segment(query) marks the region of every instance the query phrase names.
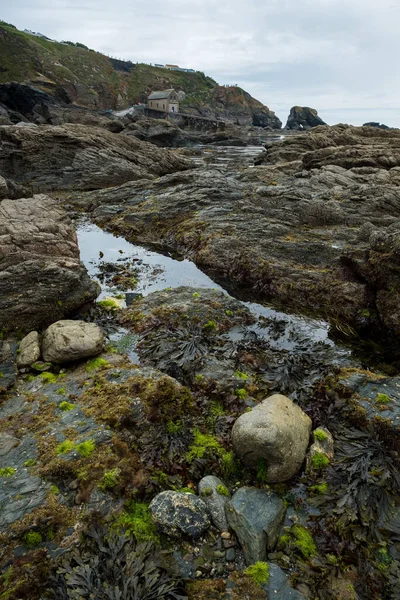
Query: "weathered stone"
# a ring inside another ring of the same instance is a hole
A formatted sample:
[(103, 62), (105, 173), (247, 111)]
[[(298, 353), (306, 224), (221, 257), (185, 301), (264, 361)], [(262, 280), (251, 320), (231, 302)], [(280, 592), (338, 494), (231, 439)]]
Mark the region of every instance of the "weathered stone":
[(210, 526), (210, 522), (206, 505), (203, 501), (195, 495), (190, 493), (183, 493), (171, 491), (164, 491), (157, 495), (150, 503), (149, 508), (155, 523), (160, 530), (168, 535), (174, 536), (185, 535), (193, 538), (197, 538), (207, 531)]
[(318, 115), (317, 110), (307, 107), (294, 106), (290, 109), (290, 113), (286, 124), (285, 129), (294, 130), (307, 130), (320, 125), (327, 125)]
[(80, 262), (76, 233), (69, 219), (61, 208), (49, 197), (40, 195), (35, 197), (16, 200), (4, 200), (0, 202), (0, 328), (38, 328), (49, 324), (95, 299), (99, 292), (98, 284), (91, 281), (84, 266)]
[(225, 506), (230, 498), (230, 494), (225, 485), (220, 479), (215, 476), (210, 475), (201, 479), (198, 486), (199, 494), (206, 505), (211, 517), (213, 523), (221, 532), (225, 532), (228, 527), (225, 512)]
[(88, 323), (81, 321), (63, 320), (52, 324), (44, 333), (42, 343), (42, 352), (44, 360), (57, 364), (70, 362), (98, 355), (102, 351), (104, 344), (104, 336), (99, 326), (94, 323)]
[(32, 331), (26, 336), (22, 339), (19, 345), (19, 353), (17, 356), (17, 364), (18, 368), (23, 368), (28, 367), (40, 359), (41, 353), (39, 340), (39, 336), (38, 332)]
[(29, 185), (35, 192), (64, 189), (96, 189), (137, 179), (150, 178), (174, 171), (188, 169), (193, 165), (188, 159), (125, 135), (116, 135), (104, 129), (76, 124), (66, 124), (61, 126), (18, 127), (12, 126), (0, 128), (0, 174), (23, 184), (29, 181)]
[(310, 418), (296, 405), (289, 398), (276, 394), (266, 399), (249, 412), (242, 414), (236, 421), (232, 430), (232, 441), (235, 452), (246, 466), (253, 468), (259, 468), (262, 462), (265, 466), (265, 478), (268, 483), (289, 480), (300, 468), (306, 455), (312, 423)]
[(275, 548), (284, 519), (286, 510), (282, 501), (276, 494), (256, 488), (241, 487), (233, 496), (226, 506), (226, 515), (229, 526), (235, 531), (245, 556), (246, 560), (249, 564), (259, 561), (266, 561), (267, 553)]

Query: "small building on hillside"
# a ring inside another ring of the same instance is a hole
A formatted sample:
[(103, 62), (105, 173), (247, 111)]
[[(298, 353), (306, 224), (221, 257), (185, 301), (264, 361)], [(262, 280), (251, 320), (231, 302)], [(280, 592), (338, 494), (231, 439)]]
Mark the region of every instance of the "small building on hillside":
[(152, 92), (148, 98), (148, 102), (147, 104), (148, 108), (153, 110), (170, 113), (175, 113), (179, 112), (179, 101), (178, 96), (174, 89), (169, 89), (161, 91), (156, 91)]
[(165, 64), (165, 68), (167, 69), (174, 70), (179, 70), (179, 66), (177, 65), (169, 64)]

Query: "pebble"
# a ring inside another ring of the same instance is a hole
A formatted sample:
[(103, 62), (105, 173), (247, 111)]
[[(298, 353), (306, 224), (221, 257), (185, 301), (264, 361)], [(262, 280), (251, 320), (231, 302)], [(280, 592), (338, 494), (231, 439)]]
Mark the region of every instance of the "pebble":
[(232, 540), (223, 540), (223, 545), (225, 549), (227, 549), (235, 546), (235, 542)]
[(198, 570), (199, 571), (196, 571), (195, 575), (198, 579), (199, 578), (202, 576), (202, 572)]
[(229, 548), (226, 553), (226, 557), (227, 561), (231, 562), (235, 560), (236, 552), (234, 548)]
[(231, 535), (230, 532), (226, 531), (225, 531), (221, 533), (221, 538), (224, 540), (229, 540), (231, 539)]

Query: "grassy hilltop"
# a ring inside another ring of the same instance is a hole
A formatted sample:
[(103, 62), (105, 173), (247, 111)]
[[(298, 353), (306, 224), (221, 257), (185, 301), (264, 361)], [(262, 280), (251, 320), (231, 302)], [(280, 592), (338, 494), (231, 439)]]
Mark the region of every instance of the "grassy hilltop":
[(0, 83), (17, 82), (30, 84), (56, 96), (61, 100), (96, 109), (122, 109), (138, 102), (145, 102), (150, 92), (156, 89), (172, 88), (185, 92), (186, 96), (181, 105), (182, 111), (209, 116), (216, 116), (243, 123), (267, 126), (267, 121), (276, 119), (275, 114), (240, 88), (233, 87), (227, 88), (219, 86), (213, 79), (200, 72), (189, 73), (169, 70), (140, 63), (115, 60), (79, 44), (53, 42), (18, 30), (12, 25), (0, 21)]

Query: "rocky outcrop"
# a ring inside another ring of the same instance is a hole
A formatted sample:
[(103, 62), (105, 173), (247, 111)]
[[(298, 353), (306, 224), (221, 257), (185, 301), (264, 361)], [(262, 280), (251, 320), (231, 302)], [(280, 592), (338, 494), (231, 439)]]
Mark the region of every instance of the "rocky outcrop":
[(312, 426), (311, 419), (296, 405), (289, 399), (279, 394), (275, 394), (266, 399), (250, 411), (243, 414), (236, 421), (232, 430), (232, 441), (235, 452), (246, 466), (257, 470), (264, 466), (264, 477), (266, 482), (273, 483), (285, 481), (293, 477), (300, 468), (305, 458)]
[(101, 225), (141, 242), (161, 242), (193, 260), (204, 269), (251, 289), (262, 297), (298, 310), (307, 310), (331, 319), (345, 321), (359, 330), (381, 330), (383, 324), (396, 336), (400, 331), (400, 324), (396, 262), (400, 211), (400, 131), (340, 125), (332, 127), (318, 127), (305, 134), (290, 136), (282, 141), (268, 144), (266, 153), (261, 153), (255, 168), (231, 171), (220, 164), (218, 170), (208, 166), (165, 176), (156, 181), (142, 181), (81, 195), (76, 205), (91, 209)]
[(94, 323), (87, 323), (82, 321), (62, 320), (54, 323), (48, 327), (44, 333), (42, 343), (42, 352), (44, 360), (52, 363), (59, 364), (71, 362), (98, 355), (103, 350), (104, 342), (104, 337), (102, 332), (98, 325)]
[(193, 538), (198, 538), (209, 529), (210, 523), (207, 508), (204, 502), (194, 494), (171, 491), (164, 491), (157, 495), (150, 503), (149, 508), (154, 522), (159, 529), (167, 535), (176, 536), (184, 535)]
[(135, 137), (140, 140), (149, 142), (162, 147), (175, 147), (180, 145), (180, 140), (182, 137), (182, 131), (175, 125), (164, 119), (157, 119), (143, 118), (130, 123), (126, 126), (125, 131), (126, 135)]
[(189, 160), (122, 134), (116, 135), (102, 129), (80, 125), (69, 124), (59, 127), (45, 126), (20, 128), (15, 126), (0, 128), (0, 174), (4, 177), (8, 177), (19, 183), (26, 184), (34, 191), (41, 191), (71, 189), (94, 189), (122, 183), (127, 181), (158, 176), (171, 172), (188, 168), (192, 165)]
[(202, 116), (219, 119), (239, 125), (252, 125), (269, 129), (281, 129), (282, 123), (274, 112), (240, 88), (235, 86), (215, 86), (210, 93), (210, 99), (208, 103), (193, 103), (189, 100), (185, 101), (184, 108), (181, 109), (186, 113), (196, 114)]
[(290, 113), (286, 124), (285, 129), (292, 130), (308, 130), (314, 127), (321, 125), (327, 125), (318, 115), (317, 110), (312, 108), (306, 107), (295, 106), (290, 109)]
[(86, 270), (79, 260), (79, 252), (75, 230), (63, 210), (59, 208), (51, 198), (43, 195), (38, 195), (31, 198), (12, 200), (4, 200), (0, 202), (0, 329), (42, 327), (61, 318), (95, 299), (99, 292), (98, 285), (90, 280)]
[(24, 122), (29, 122), (37, 124), (44, 124), (61, 125), (67, 123), (74, 123), (104, 128), (115, 133), (121, 132), (124, 128), (120, 121), (110, 113), (96, 111), (83, 108), (65, 102), (34, 86), (17, 83), (0, 84), (0, 125), (9, 125)]
[(380, 124), (379, 122), (366, 122), (368, 123), (364, 123), (363, 126), (374, 127), (382, 129), (390, 129), (390, 127), (384, 124)]

